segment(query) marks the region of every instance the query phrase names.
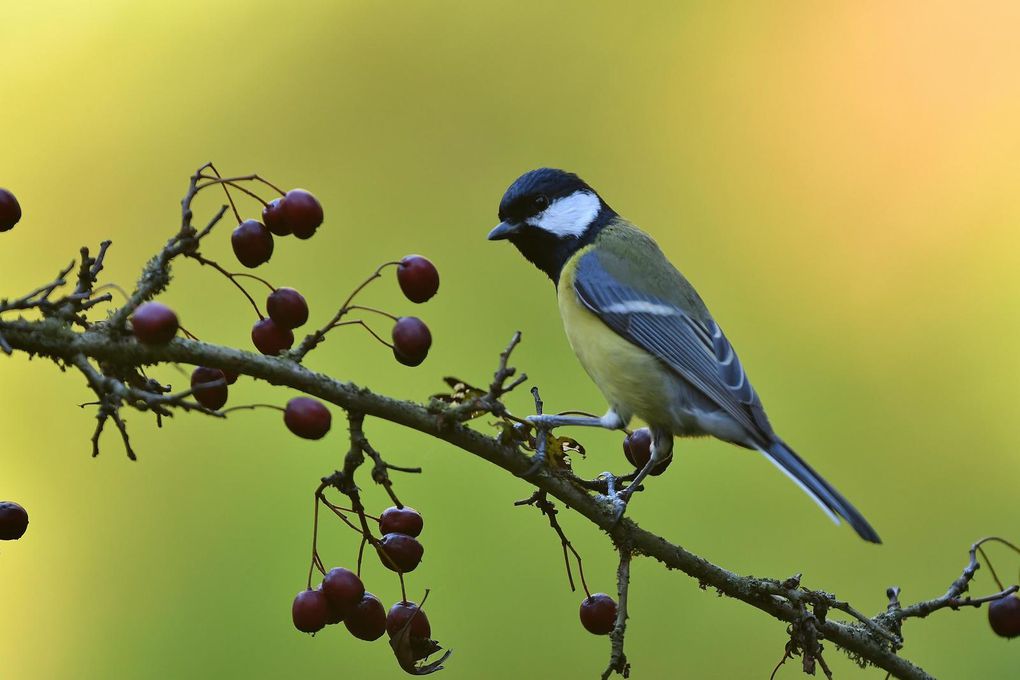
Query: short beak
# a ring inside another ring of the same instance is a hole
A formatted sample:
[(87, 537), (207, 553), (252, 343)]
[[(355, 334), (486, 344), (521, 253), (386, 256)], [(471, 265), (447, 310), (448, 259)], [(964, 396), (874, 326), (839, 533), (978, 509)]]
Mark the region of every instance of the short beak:
[(508, 239), (519, 231), (522, 225), (503, 221), (490, 231), (487, 238), (491, 241)]

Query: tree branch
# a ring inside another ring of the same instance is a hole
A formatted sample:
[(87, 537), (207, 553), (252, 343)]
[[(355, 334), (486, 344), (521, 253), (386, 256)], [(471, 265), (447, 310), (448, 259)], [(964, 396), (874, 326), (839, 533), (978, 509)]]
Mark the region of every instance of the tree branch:
[[(450, 421), (420, 405), (393, 399), (313, 371), (288, 359), (260, 355), (236, 349), (178, 338), (163, 346), (146, 346), (129, 339), (117, 339), (98, 330), (74, 331), (54, 321), (0, 321), (0, 332), (13, 349), (70, 363), (79, 355), (125, 369), (170, 362), (207, 366), (239, 372), (267, 382), (296, 389), (350, 411), (386, 420), (441, 439), (521, 478), (531, 467), (530, 459), (519, 448)], [(703, 585), (745, 603), (791, 625), (802, 620), (801, 602), (835, 600), (778, 580), (739, 575), (714, 564), (624, 518), (617, 523), (612, 513), (567, 471), (542, 468), (526, 480), (579, 513), (608, 534), (616, 545), (631, 546), (633, 553), (652, 557), (670, 568), (682, 571)], [(884, 669), (899, 679), (925, 680), (933, 676), (897, 654), (887, 634), (877, 635), (875, 627), (885, 627), (889, 614), (884, 613), (868, 624), (821, 620), (816, 624), (819, 636), (834, 643), (864, 661)], [(928, 607), (902, 609), (895, 617), (901, 621)]]

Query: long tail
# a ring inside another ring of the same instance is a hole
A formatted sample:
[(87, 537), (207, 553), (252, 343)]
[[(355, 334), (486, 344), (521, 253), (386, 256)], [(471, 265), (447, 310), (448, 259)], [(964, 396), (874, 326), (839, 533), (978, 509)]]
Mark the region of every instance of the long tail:
[(837, 515), (843, 517), (860, 536), (864, 540), (874, 543), (881, 543), (879, 536), (858, 510), (782, 441), (777, 439), (766, 449), (758, 449), (796, 483), (838, 524), (839, 520)]

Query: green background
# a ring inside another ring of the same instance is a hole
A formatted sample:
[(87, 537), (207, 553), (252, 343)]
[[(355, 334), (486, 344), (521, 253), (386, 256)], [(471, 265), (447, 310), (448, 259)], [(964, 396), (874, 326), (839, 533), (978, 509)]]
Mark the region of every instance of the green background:
[[(964, 565), (968, 544), (985, 534), (1018, 537), (1018, 399), (1020, 320), (1020, 46), (1016, 3), (504, 3), (5, 2), (0, 30), (0, 183), (19, 195), (24, 223), (0, 237), (0, 295), (17, 295), (48, 279), (84, 245), (113, 238), (106, 278), (130, 285), (143, 261), (175, 230), (187, 175), (208, 159), (228, 173), (260, 172), (287, 186), (305, 186), (322, 198), (328, 219), (313, 241), (280, 240), (265, 276), (305, 292), (318, 322), (379, 262), (418, 251), (434, 259), (442, 274), (441, 294), (421, 308), (403, 300), (390, 276), (373, 286), (364, 301), (425, 318), (435, 335), (434, 351), (419, 369), (406, 369), (357, 329), (335, 334), (309, 359), (309, 366), (398, 397), (425, 399), (449, 373), (483, 384), (514, 329), (525, 332), (517, 361), (540, 386), (550, 409), (605, 407), (564, 342), (550, 284), (508, 245), (485, 242), (502, 191), (521, 172), (545, 164), (579, 171), (619, 211), (647, 230), (698, 287), (739, 351), (781, 434), (862, 509), (886, 542), (878, 548), (833, 525), (765, 459), (711, 440), (681, 442), (673, 465), (631, 508), (638, 522), (737, 572), (803, 579), (875, 613), (885, 607), (885, 587), (898, 583), (907, 601), (941, 594)], [(0, 546), (0, 676), (14, 678), (209, 677), (401, 677), (387, 644), (354, 642), (341, 627), (311, 639), (293, 630), (288, 609), (308, 567), (312, 488), (341, 460), (343, 427), (318, 443), (295, 439), (271, 411), (237, 413), (227, 420), (175, 417), (161, 432), (141, 413), (128, 416), (141, 461), (129, 464), (113, 431), (97, 460), (88, 455), (93, 419), (83, 378), (20, 356), (0, 361), (0, 496), (24, 503), (33, 521), (23, 541)], [(594, 677), (606, 665), (608, 643), (581, 630), (553, 534), (535, 510), (511, 506), (529, 486), (438, 441), (370, 419), (367, 433), (393, 463), (425, 467), (422, 477), (398, 478), (399, 494), (426, 517), (424, 564), (408, 579), (413, 594), (429, 588), (434, 636), (454, 650), (445, 678)], [(783, 651), (785, 626), (643, 559), (635, 564), (627, 647), (636, 678), (766, 678)], [(1015, 678), (1020, 648), (991, 635), (983, 611), (968, 610), (908, 624), (906, 654), (941, 678)], [(201, 338), (248, 348), (252, 311), (224, 279), (184, 262), (166, 299)], [(582, 553), (592, 589), (613, 591), (615, 559), (605, 537), (567, 511), (560, 519)], [(625, 470), (618, 434), (578, 432), (590, 456), (575, 463), (582, 474)], [(352, 532), (329, 525), (322, 540), (326, 562), (350, 565), (357, 547)], [(231, 389), (231, 403), (288, 399), (289, 393), (244, 379)], [(365, 580), (387, 604), (398, 598), (397, 582), (371, 558)], [(883, 678), (832, 650), (826, 654), (838, 677)], [(207, 254), (231, 262), (226, 224), (210, 238)], [(1015, 578), (1017, 558), (992, 549), (1000, 573)], [(522, 415), (531, 409), (524, 389), (508, 401)], [(370, 506), (385, 508), (385, 495), (367, 482)], [(153, 373), (180, 385), (185, 377), (167, 366)], [(983, 595), (994, 587), (983, 569), (974, 588)], [(211, 194), (199, 204), (203, 217), (220, 205)], [(778, 677), (800, 675), (794, 661)]]

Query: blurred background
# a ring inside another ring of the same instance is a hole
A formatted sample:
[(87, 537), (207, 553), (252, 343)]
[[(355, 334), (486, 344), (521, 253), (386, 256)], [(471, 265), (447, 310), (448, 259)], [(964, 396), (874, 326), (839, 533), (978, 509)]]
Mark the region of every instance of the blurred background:
[[(177, 226), (187, 176), (208, 159), (230, 175), (256, 171), (287, 187), (304, 186), (321, 197), (328, 220), (312, 241), (278, 240), (275, 257), (259, 273), (304, 292), (320, 322), (377, 263), (419, 251), (434, 260), (443, 276), (439, 296), (421, 308), (404, 301), (390, 276), (372, 286), (363, 302), (425, 318), (436, 341), (424, 365), (408, 370), (359, 330), (338, 331), (309, 359), (311, 367), (397, 397), (426, 400), (449, 374), (484, 385), (513, 330), (525, 333), (517, 358), (553, 410), (605, 408), (564, 340), (550, 284), (508, 245), (485, 242), (503, 190), (521, 172), (544, 164), (575, 170), (655, 239), (698, 287), (738, 350), (780, 433), (869, 517), (886, 543), (872, 547), (826, 519), (797, 488), (759, 456), (710, 440), (680, 442), (673, 467), (638, 497), (630, 513), (643, 525), (736, 572), (783, 577), (802, 571), (806, 586), (830, 589), (870, 613), (885, 609), (885, 587), (900, 584), (906, 601), (937, 596), (961, 573), (969, 543), (988, 533), (1018, 538), (1017, 348), (1020, 343), (1020, 50), (1017, 3), (690, 3), (624, 4), (500, 2), (56, 2), (4, 3), (0, 39), (0, 184), (17, 193), (25, 212), (23, 223), (0, 238), (0, 295), (18, 295), (48, 280), (85, 245), (113, 238), (105, 277), (126, 286)], [(401, 676), (386, 642), (360, 643), (333, 627), (313, 639), (292, 629), (289, 609), (308, 567), (312, 490), (345, 451), (339, 410), (331, 436), (315, 443), (294, 438), (271, 411), (235, 413), (227, 421), (178, 416), (160, 431), (140, 413), (128, 417), (140, 462), (128, 462), (114, 430), (105, 434), (100, 458), (89, 456), (94, 417), (82, 378), (19, 356), (0, 359), (0, 498), (22, 502), (32, 517), (26, 538), (0, 547), (0, 676), (13, 678)], [(393, 464), (424, 466), (425, 475), (397, 479), (400, 497), (425, 515), (425, 561), (408, 579), (412, 595), (431, 587), (428, 611), (436, 638), (455, 651), (444, 678), (595, 677), (606, 665), (609, 642), (582, 631), (555, 537), (536, 510), (511, 505), (531, 491), (525, 483), (436, 440), (370, 419), (367, 433)], [(766, 678), (783, 653), (786, 626), (644, 559), (635, 562), (627, 646), (636, 678)], [(992, 635), (983, 609), (910, 622), (904, 654), (941, 678), (1015, 678), (1020, 649)], [(224, 278), (184, 261), (165, 300), (201, 338), (249, 349), (252, 311)], [(581, 552), (592, 589), (613, 593), (615, 558), (604, 536), (567, 511), (560, 520)], [(618, 434), (580, 431), (589, 458), (574, 461), (581, 475), (626, 470)], [(329, 524), (320, 545), (329, 565), (352, 565), (358, 544), (351, 532)], [(231, 403), (287, 400), (291, 393), (243, 379), (231, 389)], [(364, 578), (388, 606), (400, 596), (396, 580), (369, 558)], [(838, 676), (882, 679), (831, 649), (826, 657)], [(203, 250), (231, 264), (226, 223)], [(991, 548), (1000, 575), (1017, 576), (1017, 558)], [(389, 502), (366, 478), (366, 498), (376, 511)], [(222, 197), (210, 194), (199, 204), (199, 219), (215, 211)], [(525, 389), (509, 402), (522, 415), (532, 409)], [(187, 378), (166, 366), (153, 373), (178, 385)], [(984, 569), (974, 584), (979, 595), (995, 588)], [(801, 674), (793, 661), (777, 677)]]

